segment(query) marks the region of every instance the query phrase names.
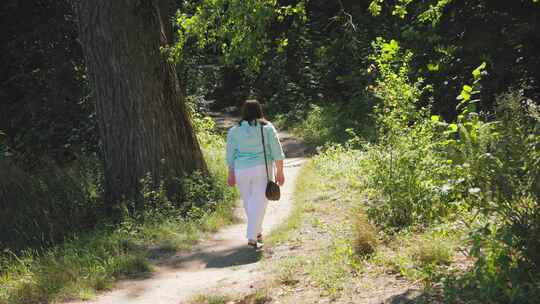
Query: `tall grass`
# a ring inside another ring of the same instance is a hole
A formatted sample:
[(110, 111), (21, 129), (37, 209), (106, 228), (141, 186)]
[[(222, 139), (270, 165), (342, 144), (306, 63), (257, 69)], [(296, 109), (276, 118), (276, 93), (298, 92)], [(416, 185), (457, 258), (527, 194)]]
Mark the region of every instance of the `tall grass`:
[(45, 303), (73, 298), (88, 298), (93, 296), (97, 291), (110, 288), (116, 279), (144, 275), (151, 271), (151, 260), (160, 256), (170, 254), (178, 250), (187, 249), (197, 241), (203, 234), (231, 221), (230, 211), (224, 206), (214, 212), (206, 215), (202, 218), (182, 218), (177, 215), (153, 212), (151, 221), (142, 222), (127, 219), (118, 226), (100, 227), (95, 231), (80, 236), (40, 253), (28, 250), (18, 255), (12, 254), (4, 256), (1, 262), (0, 283), (0, 302), (11, 303)]
[(37, 248), (50, 245), (61, 241), (70, 234), (91, 228), (97, 223), (99, 210), (103, 205), (99, 199), (101, 192), (101, 172), (96, 157), (85, 157), (74, 163), (68, 168), (61, 168), (51, 163), (45, 168), (29, 173), (9, 159), (0, 159), (0, 206), (2, 210), (0, 214), (0, 249), (10, 248), (15, 251), (29, 247)]

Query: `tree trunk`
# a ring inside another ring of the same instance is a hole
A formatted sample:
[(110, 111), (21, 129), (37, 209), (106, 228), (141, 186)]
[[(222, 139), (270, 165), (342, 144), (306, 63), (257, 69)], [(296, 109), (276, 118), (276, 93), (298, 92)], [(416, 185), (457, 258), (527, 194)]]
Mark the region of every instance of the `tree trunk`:
[(159, 0), (159, 6), (160, 14), (162, 22), (165, 35), (168, 41), (172, 41), (173, 37), (173, 32), (172, 19), (174, 15), (172, 15), (176, 12), (175, 8), (175, 4), (174, 0)]
[(147, 174), (151, 175), (154, 182), (164, 179), (168, 181), (175, 177), (180, 177), (198, 170), (208, 172), (203, 157), (184, 104), (174, 66), (167, 61), (166, 55), (162, 54), (159, 48), (167, 45), (167, 35), (160, 12), (163, 0), (73, 0), (79, 21), (79, 32), (96, 99), (96, 111), (101, 139), (105, 166), (105, 183), (106, 201), (112, 206), (122, 200), (136, 197), (139, 192), (140, 179)]

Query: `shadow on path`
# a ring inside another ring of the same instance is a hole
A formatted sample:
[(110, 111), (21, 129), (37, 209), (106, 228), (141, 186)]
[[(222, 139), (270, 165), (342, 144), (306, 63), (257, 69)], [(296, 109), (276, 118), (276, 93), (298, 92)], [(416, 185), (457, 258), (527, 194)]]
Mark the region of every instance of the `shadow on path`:
[(382, 302), (385, 304), (405, 304), (436, 303), (432, 301), (433, 296), (418, 289), (410, 288), (400, 294), (394, 295)]
[(191, 270), (209, 268), (226, 268), (228, 267), (252, 264), (258, 262), (262, 256), (262, 252), (256, 251), (242, 243), (242, 245), (234, 247), (217, 250), (212, 250), (211, 245), (200, 248), (196, 251), (175, 256), (171, 259), (162, 262), (159, 266), (163, 268), (180, 269), (193, 269)]
[(209, 260), (206, 266), (208, 268), (222, 268), (234, 266), (250, 264), (258, 262), (262, 256), (262, 251), (256, 251), (251, 248), (245, 246), (234, 248), (234, 249), (221, 252), (221, 255), (215, 257)]

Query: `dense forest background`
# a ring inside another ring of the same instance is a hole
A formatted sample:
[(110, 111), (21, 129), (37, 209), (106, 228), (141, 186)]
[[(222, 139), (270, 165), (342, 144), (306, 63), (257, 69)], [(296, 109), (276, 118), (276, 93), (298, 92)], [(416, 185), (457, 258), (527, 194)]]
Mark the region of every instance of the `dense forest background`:
[[(237, 47), (222, 48), (236, 31), (233, 27), (228, 33), (218, 33), (220, 22), (233, 24), (243, 11), (228, 12), (226, 2), (217, 2), (205, 14), (222, 14), (217, 21), (216, 16), (206, 16), (208, 24), (203, 29), (215, 32), (214, 37), (201, 44), (194, 32), (202, 29), (185, 29), (176, 25), (185, 38), (182, 47), (179, 72), (185, 94), (210, 100), (216, 109), (238, 104), (251, 94), (267, 104), (267, 111), (277, 113), (294, 109), (296, 118), (303, 119), (310, 104), (355, 105), (360, 108), (372, 106), (367, 89), (374, 77), (369, 71), (371, 44), (377, 36), (397, 40), (403, 48), (413, 50), (414, 58), (410, 78), (421, 77), (432, 86), (433, 96), (433, 110), (447, 118), (455, 117), (456, 93), (471, 79), (470, 72), (483, 62), (487, 62), (489, 74), (482, 80), (481, 110), (492, 110), (495, 97), (511, 88), (525, 88), (525, 95), (535, 100), (539, 93), (538, 86), (540, 59), (536, 54), (540, 42), (537, 3), (521, 0), (514, 3), (506, 1), (450, 1), (444, 8), (430, 7), (432, 3), (414, 0), (402, 18), (395, 16), (391, 9), (383, 9), (380, 16), (375, 16), (369, 11), (370, 1), (340, 1), (278, 2), (279, 6), (301, 6), (297, 12), (281, 13), (277, 19), (274, 12), (253, 16), (253, 36), (240, 37)], [(21, 1), (5, 1), (2, 5), (2, 91), (3, 109), (0, 129), (5, 133), (4, 142), (15, 158), (30, 162), (45, 157), (60, 163), (68, 162), (82, 153), (98, 151), (93, 108), (81, 47), (77, 40), (77, 30), (71, 5), (66, 1), (40, 1), (36, 3)], [(192, 17), (198, 5), (211, 5), (194, 1), (177, 3), (180, 14)], [(359, 115), (354, 119), (360, 121), (368, 115)], [(244, 6), (233, 2), (229, 5)], [(431, 15), (423, 12), (428, 8)]]
[[(474, 229), (474, 238), (494, 239), (492, 255), (476, 250), (478, 272), (490, 277), (489, 265), (504, 264), (503, 281), (519, 285), (523, 300), (537, 289), (540, 260), (540, 213), (537, 201), (540, 194), (539, 110), (540, 86), (540, 3), (535, 0), (388, 0), (325, 1), (265, 0), (204, 0), (196, 1), (166, 1), (173, 38), (161, 51), (175, 66), (181, 89), (204, 151), (222, 149), (222, 137), (210, 133), (214, 126), (204, 117), (210, 111), (231, 110), (249, 97), (261, 100), (269, 117), (282, 128), (288, 128), (315, 146), (339, 144), (371, 154), (372, 185), (384, 203), (370, 209), (370, 219), (385, 232), (426, 226), (460, 212), (481, 213), (487, 221), (502, 217), (503, 227)], [(103, 143), (99, 136), (94, 97), (72, 4), (66, 0), (4, 0), (0, 6), (1, 33), (0, 75), (0, 250), (42, 249), (59, 244), (75, 232), (93, 231), (108, 216), (103, 200)], [(217, 169), (211, 167), (221, 159), (207, 157), (212, 177), (197, 176), (181, 184), (182, 194), (170, 201), (184, 216), (193, 208), (216, 209), (212, 202), (231, 198)], [(131, 215), (145, 209), (146, 203), (134, 202), (125, 207)], [(383, 151), (394, 150), (401, 156), (368, 153), (377, 147)], [(151, 200), (154, 205), (165, 200), (157, 194)], [(383, 164), (395, 161), (393, 168)], [(478, 249), (487, 244), (476, 242)]]

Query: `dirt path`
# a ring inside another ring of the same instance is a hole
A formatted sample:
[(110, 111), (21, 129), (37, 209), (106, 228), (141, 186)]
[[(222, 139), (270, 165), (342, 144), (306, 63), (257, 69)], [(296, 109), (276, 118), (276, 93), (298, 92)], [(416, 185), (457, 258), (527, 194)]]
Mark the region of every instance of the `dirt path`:
[[(224, 228), (209, 239), (203, 241), (194, 247), (192, 251), (184, 253), (179, 253), (156, 263), (155, 270), (150, 277), (142, 279), (121, 281), (116, 285), (114, 290), (102, 294), (92, 301), (76, 302), (71, 303), (122, 304), (151, 303), (155, 304), (184, 303), (190, 298), (199, 293), (213, 289), (229, 288), (239, 292), (249, 290), (251, 283), (259, 281), (263, 274), (260, 264), (261, 254), (247, 247), (245, 237), (245, 220), (242, 209), (238, 208), (237, 213), (242, 219), (242, 223)], [(285, 170), (286, 182), (282, 190), (282, 198), (278, 203), (271, 202), (268, 207), (263, 227), (266, 234), (275, 228), (287, 218), (292, 208), (292, 197), (295, 183), (299, 170), (305, 159), (300, 157), (285, 159)], [(304, 152), (304, 147), (300, 142), (292, 138), (287, 134), (280, 134), (282, 138), (285, 152), (288, 157), (300, 155)], [(221, 128), (230, 125), (232, 117), (217, 122)]]

